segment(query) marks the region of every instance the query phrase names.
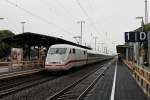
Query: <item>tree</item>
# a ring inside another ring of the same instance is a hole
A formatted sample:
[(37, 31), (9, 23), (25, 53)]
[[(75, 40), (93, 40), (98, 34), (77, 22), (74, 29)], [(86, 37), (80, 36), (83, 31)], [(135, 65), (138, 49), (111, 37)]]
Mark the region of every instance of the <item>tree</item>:
[(8, 44), (7, 44), (3, 42), (2, 43), (2, 39), (10, 37), (16, 35), (14, 33), (8, 30), (0, 30), (0, 59), (8, 56), (9, 54), (10, 56), (11, 48)]

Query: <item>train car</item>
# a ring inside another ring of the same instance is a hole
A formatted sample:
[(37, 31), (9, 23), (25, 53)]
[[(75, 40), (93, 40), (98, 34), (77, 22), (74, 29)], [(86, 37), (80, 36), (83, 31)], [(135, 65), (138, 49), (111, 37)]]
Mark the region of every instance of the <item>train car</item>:
[(55, 44), (57, 45), (52, 45), (49, 49), (47, 53), (47, 55), (45, 63), (45, 69), (48, 70), (59, 71), (64, 70), (68, 70), (73, 67), (77, 67), (82, 66), (86, 64), (89, 64), (97, 62), (105, 58), (104, 55), (102, 55), (94, 51), (90, 50), (89, 50), (75, 46), (70, 45), (66, 44)]
[(66, 44), (55, 44), (57, 45), (52, 45), (49, 49), (47, 55), (45, 65), (45, 69), (54, 70), (67, 70), (73, 67), (82, 66), (80, 65), (85, 65), (87, 62), (87, 51), (85, 49), (70, 45)]

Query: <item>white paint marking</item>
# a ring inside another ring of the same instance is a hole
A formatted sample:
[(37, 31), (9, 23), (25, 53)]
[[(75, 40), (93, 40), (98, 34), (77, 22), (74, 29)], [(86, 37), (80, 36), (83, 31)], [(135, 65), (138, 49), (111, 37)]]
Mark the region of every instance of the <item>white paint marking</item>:
[(111, 96), (110, 100), (114, 100), (115, 92), (116, 79), (117, 66), (117, 60), (116, 63), (115, 70), (113, 83), (112, 89)]

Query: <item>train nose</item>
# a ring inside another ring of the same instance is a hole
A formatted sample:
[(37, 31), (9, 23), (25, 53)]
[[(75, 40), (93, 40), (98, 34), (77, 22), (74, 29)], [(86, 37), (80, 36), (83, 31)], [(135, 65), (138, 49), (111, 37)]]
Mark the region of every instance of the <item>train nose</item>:
[(52, 61), (44, 63), (46, 64), (54, 64), (52, 65), (59, 64), (64, 64), (66, 62), (63, 60), (59, 60), (61, 61)]

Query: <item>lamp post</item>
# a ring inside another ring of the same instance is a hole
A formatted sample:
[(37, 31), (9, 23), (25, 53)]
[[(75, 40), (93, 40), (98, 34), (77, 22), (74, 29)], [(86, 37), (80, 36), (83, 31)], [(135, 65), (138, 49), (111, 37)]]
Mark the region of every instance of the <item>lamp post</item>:
[(77, 23), (81, 24), (81, 32), (80, 41), (80, 45), (82, 45), (82, 27), (84, 23), (85, 25), (85, 21), (82, 20), (77, 22)]
[(98, 44), (101, 44), (101, 53), (104, 53), (104, 47), (103, 49), (104, 42), (100, 43), (96, 43)]
[(143, 33), (144, 25), (143, 27), (144, 23), (143, 16), (137, 16), (136, 19), (141, 19), (142, 20), (141, 25), (142, 31)]
[(147, 0), (145, 0), (145, 24), (148, 24), (148, 13), (147, 4)]
[[(115, 51), (116, 51), (116, 42), (112, 42), (113, 49), (115, 46)], [(113, 51), (112, 52), (113, 54)], [(114, 53), (115, 53), (115, 52), (114, 52)]]
[(0, 17), (0, 20), (4, 20), (4, 18), (2, 17)]
[(22, 23), (21, 21), (22, 27), (22, 33), (24, 33), (24, 24), (27, 23), (23, 21)]

